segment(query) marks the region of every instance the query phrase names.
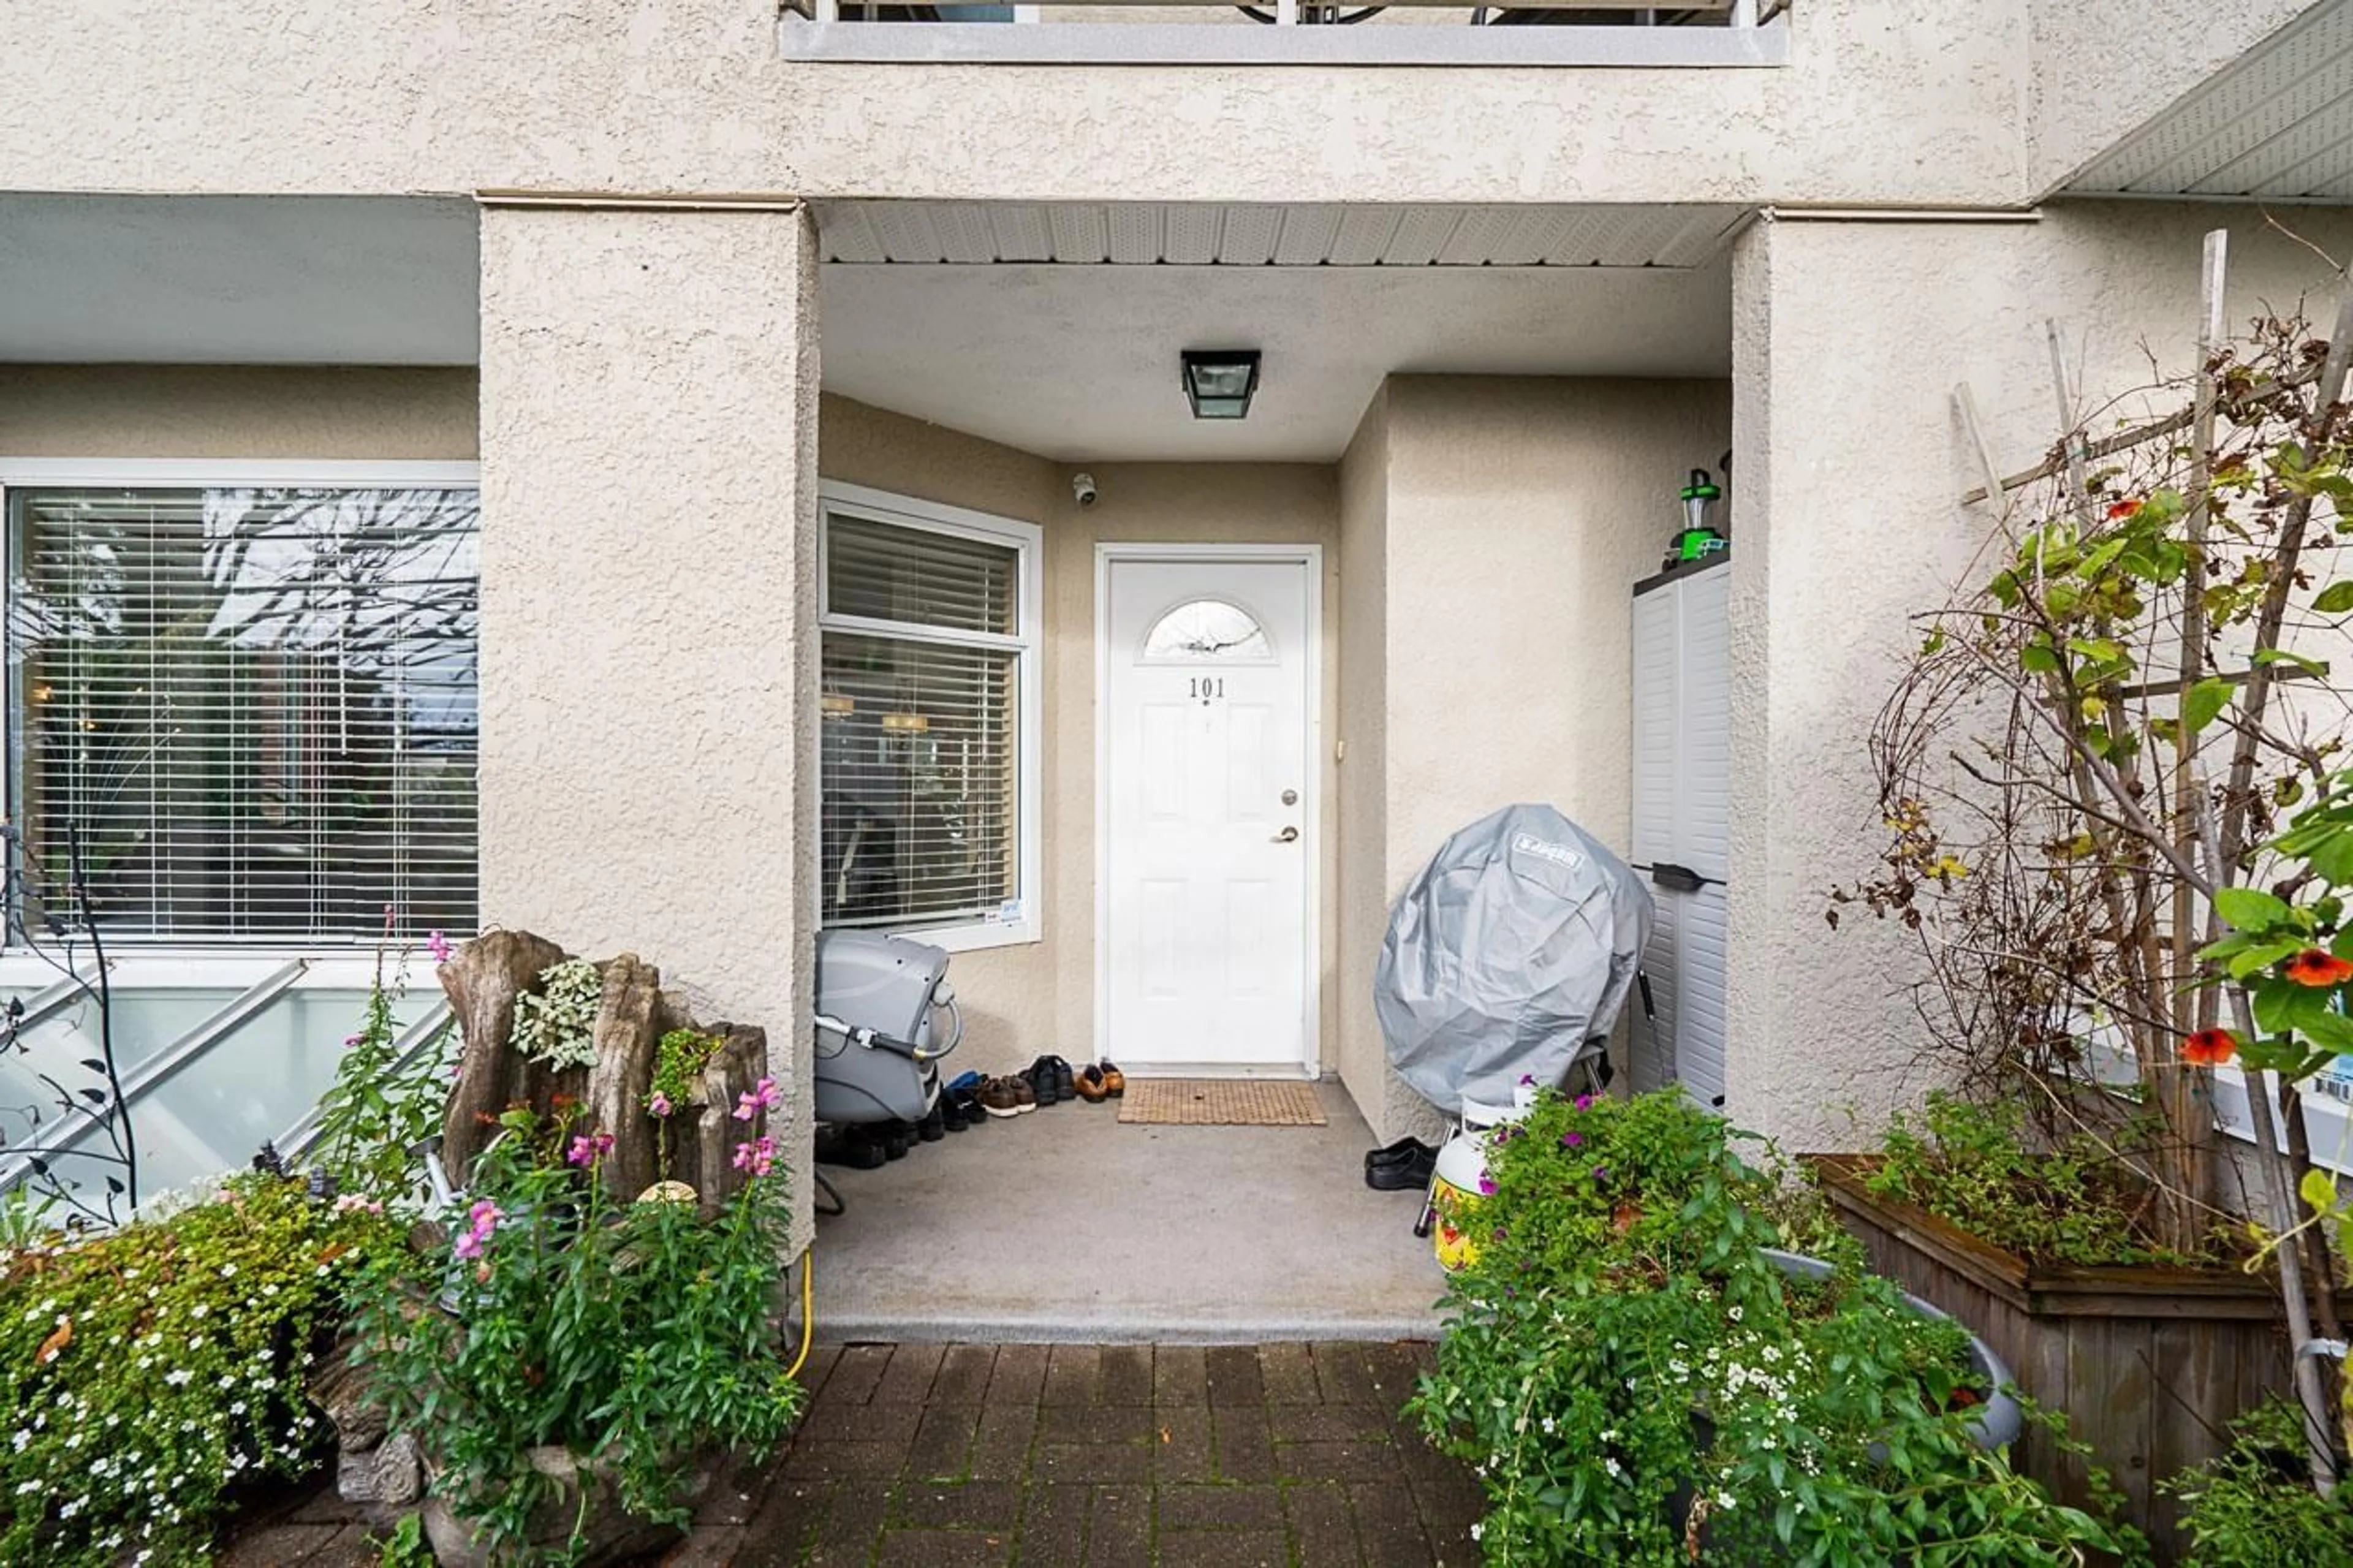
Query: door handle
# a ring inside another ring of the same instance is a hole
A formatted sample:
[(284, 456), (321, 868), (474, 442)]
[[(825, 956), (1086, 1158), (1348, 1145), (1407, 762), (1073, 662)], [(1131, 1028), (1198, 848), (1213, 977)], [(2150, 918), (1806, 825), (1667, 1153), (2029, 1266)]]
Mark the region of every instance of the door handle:
[(1288, 844), (1297, 841), (1300, 836), (1298, 828), (1294, 826), (1287, 826), (1278, 833), (1271, 837), (1270, 842), (1281, 844)]

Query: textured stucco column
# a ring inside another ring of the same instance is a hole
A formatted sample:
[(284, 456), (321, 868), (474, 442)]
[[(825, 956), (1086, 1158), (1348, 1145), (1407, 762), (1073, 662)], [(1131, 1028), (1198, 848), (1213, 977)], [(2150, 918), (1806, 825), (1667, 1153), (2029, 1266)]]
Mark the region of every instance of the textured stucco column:
[[(2066, 359), (2094, 408), (2149, 382), (2151, 360), (2173, 374), (2193, 368), (2202, 232), (2232, 229), (2229, 321), (2235, 324), (2314, 292), (2325, 321), (2334, 281), (2319, 257), (2254, 214), (2213, 206), (2089, 203), (2046, 207), (2038, 224), (1767, 219), (1745, 233), (1736, 253), (1732, 763), (1727, 1106), (1735, 1121), (1798, 1150), (1853, 1148), (1874, 1136), (1879, 1118), (1938, 1079), (1906, 987), (1921, 973), (1918, 948), (1897, 927), (1849, 906), (1836, 931), (1825, 921), (1829, 888), (1871, 873), (1883, 836), (1867, 747), (1871, 726), (1917, 632), (1910, 615), (1935, 606), (1975, 563), (1994, 520), (1957, 499), (1982, 479), (1977, 450), (1955, 409), (1954, 388), (1969, 385), (1996, 462), (2007, 474), (2031, 467), (2056, 441), (2059, 419), (2045, 321), (2057, 322)], [(2353, 237), (2344, 214), (2299, 213), (2298, 232), (2339, 255)], [(2098, 417), (2126, 421), (2161, 406), (2128, 399)]]
[[(816, 871), (816, 278), (813, 228), (803, 211), (563, 210), (488, 207), (481, 228), (482, 695), (481, 828), (485, 921), (532, 929), (591, 956), (633, 949), (693, 997), (702, 1016), (757, 1023), (768, 1032), (772, 1068), (792, 1096), (779, 1131), (797, 1177), (809, 1166), (810, 984)], [(808, 1184), (797, 1180), (797, 1231), (807, 1235)]]

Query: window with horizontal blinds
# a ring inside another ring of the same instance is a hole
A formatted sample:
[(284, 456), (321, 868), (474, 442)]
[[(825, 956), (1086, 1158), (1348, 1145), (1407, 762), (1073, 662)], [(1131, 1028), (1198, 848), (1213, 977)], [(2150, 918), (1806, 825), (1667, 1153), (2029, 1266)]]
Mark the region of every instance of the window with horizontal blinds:
[(11, 813), (25, 833), (24, 916), (38, 925), (44, 900), (62, 899), (76, 844), (99, 916), (109, 931), (180, 941), (364, 939), (383, 931), (388, 908), (398, 931), (471, 931), (478, 922), (477, 799), (478, 500), (471, 489), (15, 489), (8, 492)]
[(912, 930), (1001, 922), (1022, 901), (1022, 853), (1030, 826), (1021, 820), (1025, 762), (1020, 714), (1031, 645), (1022, 621), (1024, 574), (1033, 566), (1022, 542), (894, 523), (829, 507), (826, 520), (826, 623), (821, 635), (821, 915), (826, 926)]

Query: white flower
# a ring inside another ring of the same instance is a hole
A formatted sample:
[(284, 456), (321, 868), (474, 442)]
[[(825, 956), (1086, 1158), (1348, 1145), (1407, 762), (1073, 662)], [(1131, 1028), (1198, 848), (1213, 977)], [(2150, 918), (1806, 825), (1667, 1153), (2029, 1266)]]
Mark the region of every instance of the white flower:
[(1482, 1522), (1473, 1522), (1470, 1527), (1470, 1536), (1475, 1542), (1482, 1538), (1483, 1531), (1483, 1526)]
[(1731, 1321), (1736, 1322), (1741, 1321), (1743, 1315), (1743, 1308), (1736, 1303), (1728, 1309), (1728, 1316)]
[(1622, 1469), (1620, 1464), (1614, 1457), (1605, 1457), (1603, 1461), (1606, 1471), (1613, 1479), (1621, 1477)]
[(199, 1302), (191, 1309), (191, 1317), (200, 1319), (206, 1316), (208, 1310), (208, 1304)]
[(167, 1384), (174, 1387), (183, 1386), (191, 1381), (193, 1374), (188, 1369), (181, 1368), (166, 1373), (164, 1380)]
[(233, 1278), (237, 1271), (235, 1263), (223, 1263), (219, 1272), (222, 1279)]

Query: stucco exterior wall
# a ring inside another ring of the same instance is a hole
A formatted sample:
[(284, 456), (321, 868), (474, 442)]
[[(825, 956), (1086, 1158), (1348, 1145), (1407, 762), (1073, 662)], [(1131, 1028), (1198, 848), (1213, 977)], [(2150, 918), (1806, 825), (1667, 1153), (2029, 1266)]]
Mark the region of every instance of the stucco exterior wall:
[(477, 457), (476, 374), (472, 369), (116, 365), (0, 365), (0, 458), (464, 460)]
[[(1095, 1058), (1095, 546), (1103, 542), (1314, 543), (1325, 548), (1324, 708), (1328, 718), (1337, 702), (1337, 508), (1335, 470), (1324, 464), (1061, 464), (838, 396), (822, 404), (819, 468), (824, 477), (1041, 524), (1044, 530), (1043, 587), (1043, 911), (1040, 941), (959, 952), (952, 967), (968, 1028), (957, 1068), (1008, 1072), (1047, 1052), (1079, 1061)], [(1336, 781), (1326, 758), (1322, 864), (1325, 1059), (1336, 1037), (1329, 1001), (1338, 950)], [(1096, 476), (1101, 498), (1092, 509), (1076, 506), (1070, 480), (1082, 468)]]
[(1369, 404), (1339, 467), (1339, 582), (1340, 689), (1336, 723), (1327, 727), (1340, 757), (1337, 984), (1325, 992), (1325, 1006), (1337, 1032), (1335, 1057), (1340, 1074), (1366, 1121), (1377, 1132), (1391, 1120), (1383, 1107), (1392, 1077), (1372, 1002), (1372, 978), (1389, 899), (1387, 765), (1388, 494), (1389, 490), (1388, 389), (1384, 385)]
[[(2014, 203), (2025, 198), (2029, 0), (1807, 0), (1793, 11), (1788, 64), (1774, 68), (1409, 68), (787, 64), (779, 57), (773, 0), (554, 8), (530, 0), (394, 0), (357, 6), (303, 0), (98, 0), (66, 7), (15, 0), (4, 13), (14, 111), (0, 121), (0, 189), (381, 194), (511, 189), (1059, 199), (1441, 202), (1645, 201)], [(2132, 30), (2139, 7), (2098, 5), (2085, 28), (2105, 39)], [(2133, 81), (2093, 66), (2086, 87), (2130, 97)]]
[[(1378, 594), (1382, 691), (1350, 688), (1347, 783), (1378, 781), (1380, 807), (1351, 801), (1345, 819), (1371, 842), (1350, 841), (1346, 929), (1377, 949), (1389, 902), (1450, 832), (1516, 801), (1550, 802), (1609, 843), (1624, 844), (1630, 827), (1630, 587), (1655, 569), (1662, 545), (1680, 521), (1675, 497), (1689, 468), (1715, 466), (1731, 439), (1729, 390), (1725, 382), (1395, 376), (1349, 460), (1366, 473), (1385, 448), (1386, 494), (1379, 510), (1351, 482), (1347, 507), (1351, 610)], [(1367, 1103), (1366, 1075), (1350, 1079), (1382, 1138), (1429, 1126), (1428, 1109), (1384, 1070), (1377, 1103)], [(1359, 536), (1384, 542), (1378, 582), (1354, 559)], [(1377, 730), (1380, 748), (1366, 774), (1352, 773), (1359, 735)], [(1362, 985), (1369, 985), (1370, 948), (1350, 952)], [(1343, 1049), (1380, 1051), (1375, 1028)]]
[[(1887, 1110), (1931, 1081), (1905, 986), (1918, 972), (1902, 933), (1852, 910), (1834, 933), (1823, 919), (1828, 888), (1868, 871), (1880, 831), (1864, 741), (1910, 633), (1906, 613), (1937, 603), (1975, 551), (1989, 521), (1957, 501), (1981, 476), (1952, 404), (1957, 383), (1972, 387), (1996, 460), (2006, 473), (2030, 467), (2054, 440), (2058, 420), (2043, 321), (2055, 317), (2091, 395), (2119, 394), (2147, 381), (2149, 361), (2184, 372), (2192, 363), (2202, 232), (2221, 225), (2232, 230), (2231, 321), (2319, 293), (2325, 317), (2333, 278), (2314, 253), (2235, 208), (2146, 204), (2053, 205), (2039, 225), (1770, 222), (1744, 236), (1736, 264), (1735, 390), (1740, 468), (1733, 491), (1733, 777), (1738, 781), (1731, 844), (1728, 1110), (1736, 1121), (1797, 1149), (1852, 1147)], [(2348, 215), (2300, 212), (2296, 226), (2336, 255), (2353, 247)]]
[[(808, 1148), (816, 836), (815, 496), (818, 381), (813, 231), (805, 213), (491, 210), (482, 221), (482, 588), (480, 824), (485, 920), (536, 930), (578, 952), (642, 952), (713, 1016), (760, 1024), (768, 1031), (772, 1068), (789, 1094), (777, 1131), (788, 1152)], [(797, 1225), (807, 1237), (809, 1188), (797, 1183)]]
[(2083, 4), (2081, 0), (2032, 0), (2031, 14), (2031, 75), (2030, 86), (2028, 185), (2032, 197), (2047, 194), (2094, 158), (2257, 43), (2320, 4), (2321, 0), (2138, 0), (2124, 16), (2117, 8)]

